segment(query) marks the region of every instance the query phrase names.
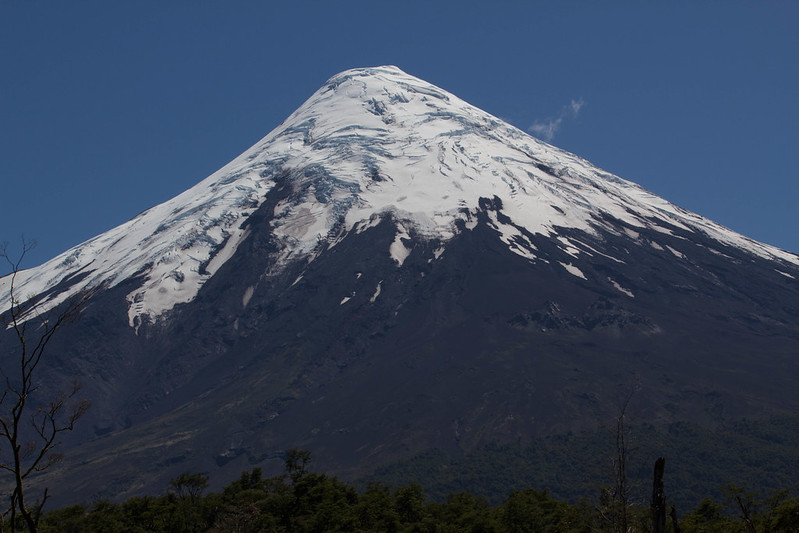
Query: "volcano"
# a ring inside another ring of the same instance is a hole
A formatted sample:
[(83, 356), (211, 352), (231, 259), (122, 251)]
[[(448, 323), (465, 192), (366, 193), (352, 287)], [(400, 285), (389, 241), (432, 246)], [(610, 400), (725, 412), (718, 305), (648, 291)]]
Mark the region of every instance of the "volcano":
[[(41, 311), (56, 310), (76, 294), (92, 291), (79, 319), (55, 336), (41, 378), (45, 389), (78, 377), (92, 407), (63, 445), (64, 461), (47, 474), (65, 503), (162, 492), (169, 479), (184, 471), (206, 472), (220, 484), (255, 466), (275, 472), (288, 448), (309, 448), (321, 468), (352, 479), (433, 449), (461, 455), (491, 443), (514, 443), (590, 430), (613, 415), (622, 391), (635, 390), (636, 410), (647, 423), (663, 427), (682, 421), (712, 429), (742, 420), (794, 414), (799, 404), (799, 256), (749, 239), (533, 137), (430, 84), (390, 66), (348, 70), (331, 78), (281, 125), (225, 167), (178, 196), (40, 266), (16, 274), (18, 293), (38, 297)], [(13, 338), (2, 338), (3, 366), (13, 361)], [(0, 308), (7, 309), (10, 277), (0, 279)]]

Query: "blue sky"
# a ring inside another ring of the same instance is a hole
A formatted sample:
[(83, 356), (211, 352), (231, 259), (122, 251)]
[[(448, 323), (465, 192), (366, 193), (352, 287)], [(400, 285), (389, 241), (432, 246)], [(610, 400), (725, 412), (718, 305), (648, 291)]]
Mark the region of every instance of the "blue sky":
[(332, 75), (352, 67), (391, 64), (439, 86), (517, 126), (689, 209), (760, 241), (799, 253), (799, 5), (788, 1), (624, 2), (394, 2), (100, 1), (59, 2), (0, 0), (0, 237), (15, 253), (21, 236), (39, 243), (23, 266), (34, 266), (174, 196), (206, 177), (272, 130)]

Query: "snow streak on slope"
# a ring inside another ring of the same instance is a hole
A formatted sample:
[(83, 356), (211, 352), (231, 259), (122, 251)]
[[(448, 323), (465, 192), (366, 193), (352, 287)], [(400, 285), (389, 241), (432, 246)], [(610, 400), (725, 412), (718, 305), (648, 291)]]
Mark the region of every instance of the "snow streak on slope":
[[(410, 251), (402, 242), (413, 235), (447, 241), (459, 231), (456, 221), (463, 220), (471, 229), (482, 198), (501, 200), (502, 220), (492, 211), (490, 224), (512, 251), (534, 262), (538, 252), (520, 228), (531, 234), (556, 235), (559, 228), (574, 228), (588, 233), (625, 231), (609, 220), (618, 219), (631, 226), (671, 233), (670, 227), (697, 232), (762, 257), (799, 264), (799, 257), (746, 238), (693, 213), (687, 212), (635, 185), (599, 169), (584, 160), (538, 140), (434, 86), (392, 67), (349, 70), (332, 78), (280, 126), (231, 163), (176, 198), (147, 211), (123, 225), (78, 246), (42, 266), (21, 273), (17, 282), (26, 294), (38, 294), (52, 289), (68, 276), (85, 275), (65, 292), (54, 291), (47, 302), (54, 305), (84, 287), (100, 285), (112, 286), (134, 277), (140, 280), (138, 288), (128, 295), (130, 324), (135, 327), (146, 317), (152, 320), (178, 304), (192, 300), (201, 286), (234, 252), (246, 235), (241, 223), (259, 207), (278, 180), (290, 183), (293, 193), (277, 204), (270, 225), (283, 250), (274, 260), (273, 273), (290, 261), (311, 258), (324, 246), (333, 246), (351, 230), (362, 231), (389, 215), (397, 222), (396, 238), (385, 247), (400, 267)], [(561, 248), (575, 257), (583, 252), (562, 238)], [(7, 296), (7, 279), (0, 281), (3, 298)]]

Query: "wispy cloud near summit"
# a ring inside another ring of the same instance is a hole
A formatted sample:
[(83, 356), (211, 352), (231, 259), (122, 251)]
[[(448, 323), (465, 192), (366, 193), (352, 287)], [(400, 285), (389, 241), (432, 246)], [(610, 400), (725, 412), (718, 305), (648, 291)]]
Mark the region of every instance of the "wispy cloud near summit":
[(544, 121), (536, 121), (528, 128), (534, 135), (547, 141), (551, 141), (560, 129), (564, 121), (568, 119), (575, 119), (579, 114), (581, 109), (587, 103), (581, 98), (576, 100), (572, 99), (570, 103), (562, 108), (561, 112), (557, 117), (548, 119)]

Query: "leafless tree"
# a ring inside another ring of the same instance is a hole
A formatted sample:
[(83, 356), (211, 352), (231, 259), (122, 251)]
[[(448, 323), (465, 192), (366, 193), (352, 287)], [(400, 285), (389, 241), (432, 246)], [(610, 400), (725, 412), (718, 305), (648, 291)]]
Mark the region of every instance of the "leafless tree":
[(37, 379), (47, 346), (57, 331), (76, 318), (89, 295), (83, 294), (50, 311), (44, 311), (36, 296), (28, 297), (21, 295), (16, 285), (23, 258), (34, 245), (23, 240), (22, 251), (16, 261), (9, 256), (7, 245), (0, 247), (0, 257), (6, 261), (12, 270), (9, 276), (9, 308), (0, 315), (0, 333), (14, 332), (8, 336), (17, 341), (11, 346), (3, 346), (0, 362), (0, 471), (6, 471), (13, 480), (9, 506), (3, 517), (10, 515), (11, 532), (16, 531), (17, 513), (21, 516), (26, 527), (32, 533), (37, 531), (39, 518), (48, 496), (46, 487), (36, 500), (32, 500), (28, 490), (31, 476), (46, 469), (59, 461), (62, 456), (54, 451), (60, 443), (61, 434), (74, 428), (76, 421), (89, 409), (89, 402), (77, 397), (80, 387), (76, 381), (67, 391), (45, 401), (40, 397), (46, 392), (40, 389), (40, 383)]
[(627, 477), (627, 465), (629, 448), (628, 435), (628, 430), (625, 425), (629, 403), (637, 389), (637, 385), (631, 388), (619, 401), (617, 414), (613, 430), (615, 435), (615, 447), (612, 460), (613, 470), (613, 487), (606, 487), (603, 491), (599, 511), (602, 518), (611, 528), (614, 533), (627, 533), (629, 526), (629, 497), (630, 489)]
[(650, 506), (652, 522), (652, 533), (666, 533), (666, 502), (663, 478), (665, 467), (665, 457), (659, 457), (655, 462), (653, 478), (653, 488), (651, 502)]
[(627, 533), (628, 529), (628, 525), (629, 487), (627, 477), (627, 458), (628, 451), (627, 434), (625, 426), (628, 405), (633, 394), (633, 390), (631, 390), (620, 404), (618, 414), (616, 421), (616, 430), (615, 434), (616, 440), (616, 457), (614, 462), (615, 472), (615, 485), (613, 494), (617, 512), (616, 518), (617, 520), (616, 525), (619, 531)]

